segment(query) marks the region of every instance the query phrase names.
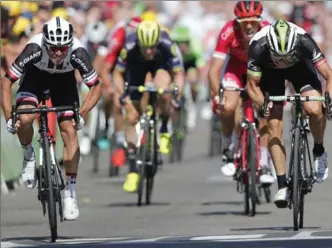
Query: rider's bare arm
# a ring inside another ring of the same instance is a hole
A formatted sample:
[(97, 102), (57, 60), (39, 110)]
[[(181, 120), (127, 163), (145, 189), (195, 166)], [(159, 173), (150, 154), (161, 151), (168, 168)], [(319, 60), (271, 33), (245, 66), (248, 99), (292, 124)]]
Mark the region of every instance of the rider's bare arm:
[(2, 109), (4, 113), (5, 119), (7, 120), (10, 118), (11, 114), (12, 102), (12, 98), (11, 91), (12, 83), (7, 77), (3, 77), (2, 79), (1, 88), (1, 101)]
[(319, 73), (323, 76), (326, 81), (326, 89), (330, 94), (331, 98), (332, 96), (332, 70), (328, 63), (327, 62), (322, 64), (321, 64), (317, 67), (316, 68)]
[(225, 63), (225, 59), (220, 58), (216, 57), (213, 57), (208, 71), (208, 77), (209, 81), (210, 93), (212, 99), (217, 96), (219, 95), (220, 82), (221, 72), (222, 68), (223, 68)]

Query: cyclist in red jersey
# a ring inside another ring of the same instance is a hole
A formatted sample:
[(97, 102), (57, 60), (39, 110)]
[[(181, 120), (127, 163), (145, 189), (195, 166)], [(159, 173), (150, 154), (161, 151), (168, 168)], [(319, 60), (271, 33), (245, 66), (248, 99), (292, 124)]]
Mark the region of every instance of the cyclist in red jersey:
[[(269, 24), (268, 21), (262, 20), (261, 16), (263, 9), (261, 2), (252, 0), (246, 1), (238, 1), (235, 6), (234, 11), (236, 18), (226, 23), (219, 35), (215, 50), (213, 53), (208, 75), (209, 79), (211, 97), (213, 100), (213, 111), (221, 116), (222, 129), (223, 159), (222, 157), (223, 164), (221, 170), (226, 176), (231, 176), (235, 175), (234, 152), (238, 138), (238, 126), (240, 115), (239, 113), (241, 105), (240, 96), (238, 92), (228, 91), (224, 92), (223, 99), (219, 99), (220, 78), (222, 70), (224, 71), (222, 78), (222, 83), (223, 87), (238, 87), (242, 88), (247, 69), (248, 53), (249, 40), (263, 27)], [(270, 173), (267, 173), (268, 163), (267, 134), (261, 137), (261, 164), (265, 172), (260, 179), (262, 183), (272, 184), (275, 180)], [(266, 121), (260, 120), (260, 132), (266, 134)]]
[(128, 20), (120, 22), (114, 27), (110, 35), (109, 42), (108, 53), (105, 58), (105, 63), (101, 77), (104, 87), (104, 100), (105, 104), (104, 107), (106, 120), (108, 120), (111, 115), (112, 107), (115, 121), (115, 132), (117, 147), (115, 151), (112, 155), (112, 163), (116, 166), (121, 166), (125, 163), (125, 159), (126, 155), (123, 146), (125, 139), (124, 132), (122, 128), (124, 123), (123, 122), (122, 107), (118, 99), (113, 99), (113, 93), (114, 89), (112, 89), (111, 84), (111, 78), (110, 73), (112, 73), (116, 63), (121, 50), (124, 44), (127, 35), (135, 31), (139, 23), (142, 21), (140, 17), (134, 17)]

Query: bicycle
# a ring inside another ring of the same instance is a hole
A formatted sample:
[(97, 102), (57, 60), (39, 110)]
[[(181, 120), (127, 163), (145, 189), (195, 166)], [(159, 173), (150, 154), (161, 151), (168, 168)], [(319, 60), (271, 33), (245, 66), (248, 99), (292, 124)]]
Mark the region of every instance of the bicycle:
[[(314, 176), (314, 169), (312, 165), (310, 153), (309, 149), (308, 136), (310, 132), (308, 122), (304, 116), (302, 103), (312, 101), (324, 102), (326, 106), (330, 106), (331, 100), (327, 92), (324, 97), (310, 96), (302, 96), (298, 93), (294, 94), (294, 96), (270, 96), (267, 92), (265, 95), (264, 110), (266, 110), (269, 102), (288, 102), (292, 103), (295, 110), (292, 115), (292, 127), (291, 131), (292, 135), (291, 149), (287, 181), (287, 185), (290, 195), (288, 205), (289, 209), (293, 209), (293, 227), (294, 231), (298, 231), (299, 228), (303, 228), (304, 208), (304, 199), (305, 195), (311, 192), (315, 181)], [(331, 110), (327, 107), (327, 113), (331, 115)], [(309, 160), (309, 168), (307, 163)], [(309, 158), (307, 161), (307, 155)]]
[(210, 121), (210, 139), (208, 152), (208, 156), (212, 158), (213, 157), (217, 154), (222, 154), (222, 143), (221, 138), (222, 140), (221, 133), (221, 126), (220, 117), (215, 114), (214, 113)]
[(144, 188), (144, 181), (146, 182), (145, 191), (145, 199), (146, 205), (150, 205), (152, 192), (153, 190), (154, 178), (157, 172), (158, 164), (158, 154), (157, 131), (157, 125), (156, 102), (157, 95), (168, 94), (172, 94), (177, 97), (178, 92), (178, 88), (174, 86), (174, 89), (164, 89), (152, 87), (144, 86), (128, 86), (128, 83), (126, 83), (125, 88), (125, 93), (133, 92), (137, 91), (141, 93), (147, 92), (151, 94), (150, 95), (149, 104), (146, 109), (141, 116), (139, 121), (140, 125), (140, 128), (138, 136), (136, 155), (137, 157), (136, 164), (139, 170), (140, 179), (137, 193), (138, 195), (137, 205), (141, 207)]
[(244, 88), (228, 87), (221, 87), (219, 97), (223, 100), (223, 91), (232, 91), (239, 92), (243, 100), (243, 117), (240, 122), (241, 132), (239, 138), (238, 146), (235, 150), (235, 159), (234, 163), (236, 168), (236, 172), (234, 176), (234, 180), (237, 181), (237, 190), (240, 194), (244, 192), (244, 213), (251, 216), (255, 216), (256, 212), (256, 204), (260, 203), (256, 188), (262, 172), (260, 161), (260, 149), (259, 136), (256, 125), (255, 118), (255, 112), (251, 101), (248, 97)]
[(40, 151), (40, 157), (38, 170), (36, 167), (36, 172), (38, 183), (38, 199), (41, 203), (44, 217), (46, 214), (46, 203), (47, 205), (47, 209), (52, 242), (55, 242), (58, 237), (57, 224), (57, 218), (56, 203), (58, 203), (58, 211), (61, 223), (64, 220), (63, 215), (61, 192), (65, 187), (64, 182), (59, 165), (56, 159), (52, 140), (52, 136), (48, 129), (48, 120), (47, 113), (51, 112), (72, 111), (74, 112), (74, 119), (79, 121), (79, 110), (78, 103), (75, 102), (74, 106), (48, 107), (46, 106), (46, 102), (49, 98), (49, 91), (44, 91), (41, 106), (37, 108), (21, 109), (16, 109), (16, 105), (12, 105), (12, 125), (13, 131), (19, 115), (24, 114), (40, 114), (40, 125), (39, 129), (40, 137), (39, 141)]
[(169, 159), (169, 163), (173, 163), (177, 161), (179, 162), (182, 161), (183, 157), (183, 151), (185, 143), (185, 140), (187, 132), (187, 110), (185, 105), (186, 103), (185, 98), (182, 99), (182, 104), (180, 105), (185, 106), (179, 110), (179, 117), (173, 124), (173, 132), (171, 137), (171, 141), (172, 147)]

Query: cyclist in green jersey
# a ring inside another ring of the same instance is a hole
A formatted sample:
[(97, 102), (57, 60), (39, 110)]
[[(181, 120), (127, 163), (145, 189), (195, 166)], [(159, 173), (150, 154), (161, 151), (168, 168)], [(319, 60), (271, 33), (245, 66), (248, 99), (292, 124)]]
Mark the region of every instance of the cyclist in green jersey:
[(202, 45), (200, 42), (200, 40), (192, 36), (188, 27), (183, 25), (176, 25), (171, 31), (170, 35), (172, 40), (177, 43), (183, 57), (184, 67), (186, 75), (186, 81), (190, 84), (192, 104), (189, 104), (188, 114), (188, 128), (194, 128), (196, 124), (196, 115), (197, 117), (196, 105), (199, 86), (199, 81), (200, 75), (202, 70), (206, 64), (203, 56), (204, 54)]

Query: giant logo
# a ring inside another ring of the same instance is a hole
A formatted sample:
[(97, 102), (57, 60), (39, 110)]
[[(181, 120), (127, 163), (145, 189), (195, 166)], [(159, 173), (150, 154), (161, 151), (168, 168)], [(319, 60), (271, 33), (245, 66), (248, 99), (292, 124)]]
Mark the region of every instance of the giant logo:
[(24, 65), (26, 64), (33, 59), (39, 57), (41, 55), (41, 51), (39, 51), (23, 59), (23, 61), (19, 62), (19, 65), (22, 67), (26, 66)]

